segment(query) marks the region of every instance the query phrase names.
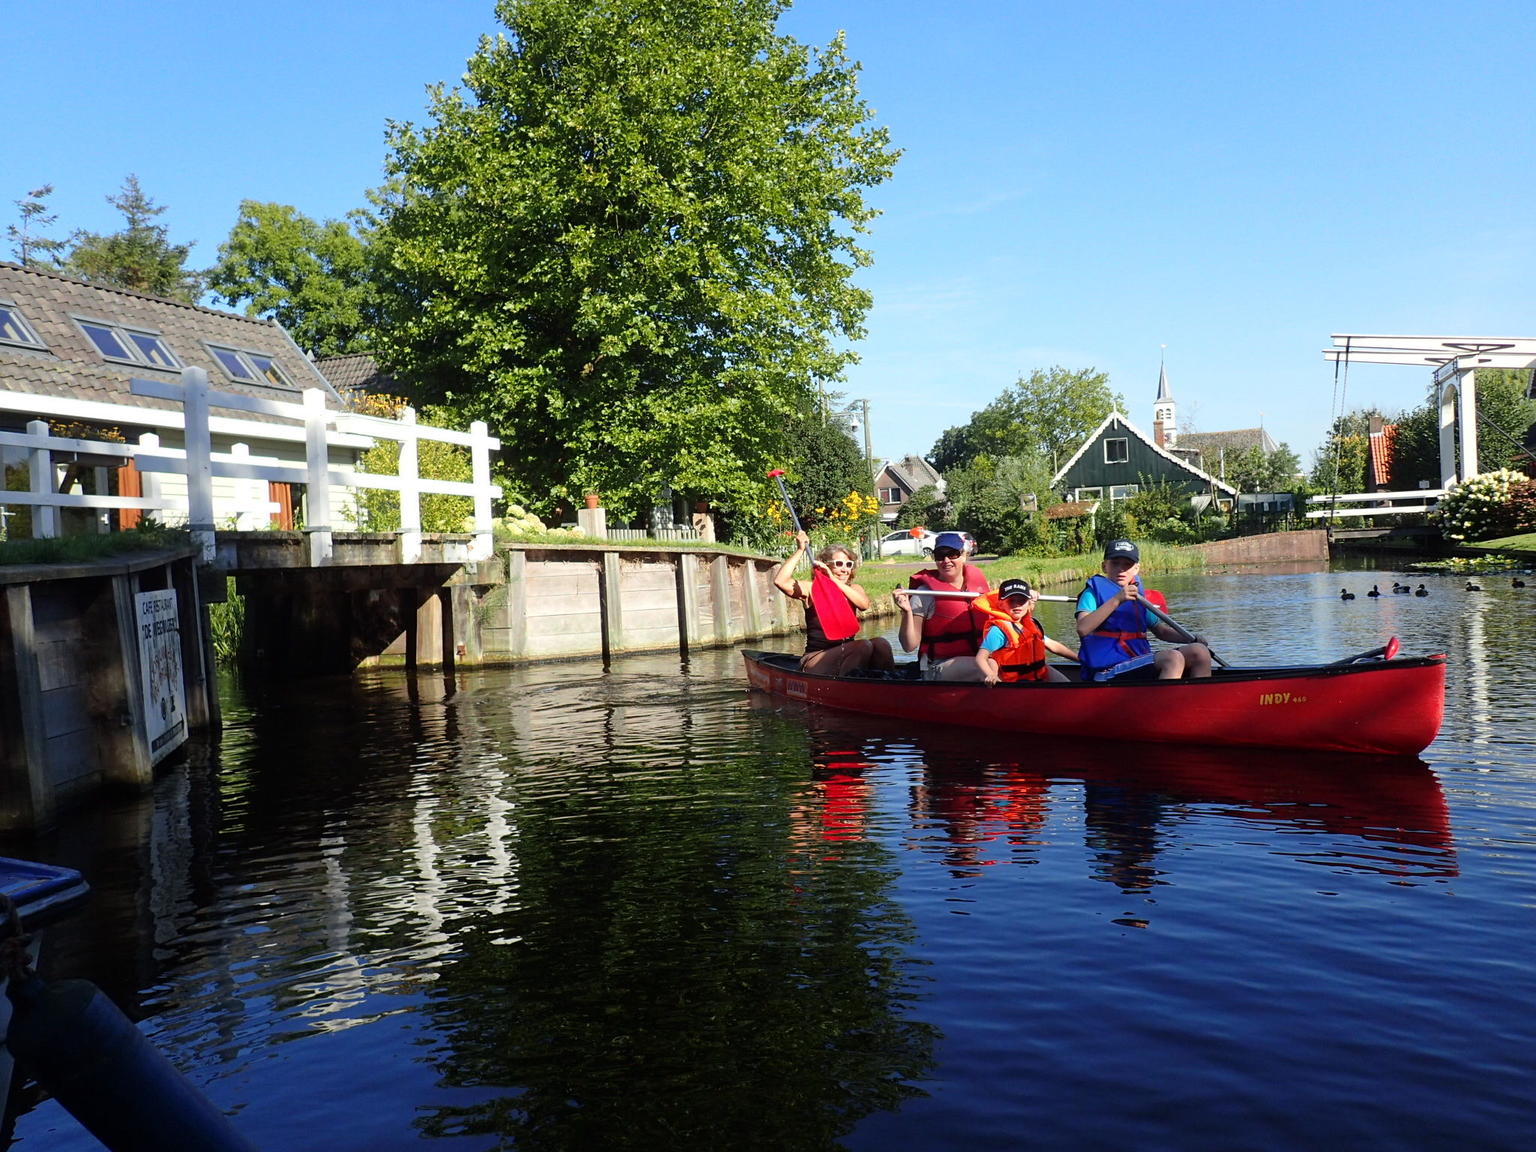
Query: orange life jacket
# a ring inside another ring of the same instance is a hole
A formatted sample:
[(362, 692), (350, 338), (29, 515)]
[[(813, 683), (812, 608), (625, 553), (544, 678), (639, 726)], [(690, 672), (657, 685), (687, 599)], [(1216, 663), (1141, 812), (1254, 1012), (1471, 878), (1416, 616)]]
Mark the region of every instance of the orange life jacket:
[(1030, 615), (1025, 617), (1022, 627), (1016, 623), (1004, 603), (992, 592), (971, 601), (970, 610), (983, 638), (988, 627), (996, 625), (1007, 639), (1006, 645), (991, 654), (999, 669), (999, 679), (1005, 681), (1046, 679), (1047, 675), (1043, 627)]

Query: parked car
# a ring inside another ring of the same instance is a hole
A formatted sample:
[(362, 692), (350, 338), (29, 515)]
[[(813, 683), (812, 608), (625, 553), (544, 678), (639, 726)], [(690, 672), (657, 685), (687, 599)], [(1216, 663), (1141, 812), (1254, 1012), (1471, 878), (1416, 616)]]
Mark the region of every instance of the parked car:
[[(879, 553), (880, 557), (901, 556), (913, 556), (930, 557), (938, 534), (924, 529), (914, 536), (910, 528), (889, 533), (881, 538), (879, 544)], [(966, 551), (968, 555), (975, 552), (975, 540), (969, 533), (959, 532), (966, 544)]]

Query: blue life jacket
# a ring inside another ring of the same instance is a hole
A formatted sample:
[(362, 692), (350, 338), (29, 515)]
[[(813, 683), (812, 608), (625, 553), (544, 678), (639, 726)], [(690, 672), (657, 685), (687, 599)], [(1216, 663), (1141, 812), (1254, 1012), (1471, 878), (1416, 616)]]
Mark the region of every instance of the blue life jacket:
[[(1146, 634), (1149, 625), (1145, 606), (1138, 602), (1121, 603), (1095, 631), (1081, 638), (1080, 655), (1082, 679), (1092, 679), (1095, 671), (1109, 667), (1138, 656), (1149, 654), (1152, 650)], [(1096, 594), (1100, 607), (1119, 594), (1121, 586), (1101, 575), (1096, 574), (1088, 578), (1087, 587)], [(1136, 584), (1140, 596), (1146, 594), (1138, 578)]]

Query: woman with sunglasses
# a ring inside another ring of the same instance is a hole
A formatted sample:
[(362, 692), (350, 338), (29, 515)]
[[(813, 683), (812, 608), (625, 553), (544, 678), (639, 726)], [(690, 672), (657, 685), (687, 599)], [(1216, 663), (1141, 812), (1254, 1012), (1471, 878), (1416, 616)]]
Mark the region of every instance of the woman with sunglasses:
[[(786, 596), (804, 604), (807, 647), (800, 661), (800, 669), (825, 675), (842, 676), (856, 669), (869, 668), (889, 670), (894, 669), (894, 657), (889, 643), (884, 638), (828, 640), (811, 600), (812, 581), (795, 579), (794, 575), (809, 544), (808, 534), (803, 530), (796, 533), (796, 547), (775, 573), (774, 584)], [(866, 591), (853, 581), (858, 560), (845, 545), (835, 544), (822, 549), (813, 560), (813, 569), (827, 574), (855, 612), (868, 610), (872, 603)]]

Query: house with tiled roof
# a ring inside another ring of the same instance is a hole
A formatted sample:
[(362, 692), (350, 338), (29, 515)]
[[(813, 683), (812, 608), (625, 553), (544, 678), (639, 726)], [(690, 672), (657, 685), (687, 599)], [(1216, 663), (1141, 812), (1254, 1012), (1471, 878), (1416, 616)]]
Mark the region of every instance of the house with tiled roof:
[[(331, 408), (341, 406), (337, 391), (277, 323), (81, 281), (49, 271), (0, 262), (0, 431), (19, 432), (38, 420), (79, 439), (140, 441), (150, 435), (166, 448), (183, 447), (184, 417), (180, 403), (135, 391), (135, 379), (176, 385), (186, 367), (204, 368), (214, 391), (301, 404), (305, 390), (322, 389)], [(254, 413), (233, 417), (215, 414), (210, 421), (215, 451), (283, 463), (305, 460), (304, 428)], [(241, 480), (215, 482), (215, 511), (220, 520), (241, 518), (241, 527), (292, 526), (296, 486)], [(90, 495), (141, 496), (144, 477), (119, 459), (60, 462), (56, 482)], [(134, 512), (95, 513), (80, 508), (67, 532), (131, 526)], [(9, 489), (27, 486), (27, 452), (0, 445), (0, 470)], [(0, 493), (0, 532), (27, 519), (25, 508), (6, 507)], [(155, 477), (173, 507), (184, 477)], [(337, 466), (352, 467), (356, 454), (341, 437), (342, 450), (332, 458)], [(351, 437), (358, 449), (371, 443), (363, 437)]]
[(921, 456), (909, 455), (898, 461), (880, 460), (874, 468), (876, 497), (880, 504), (880, 518), (887, 523), (894, 522), (902, 507), (918, 489), (931, 486), (943, 491), (944, 480), (937, 470)]

